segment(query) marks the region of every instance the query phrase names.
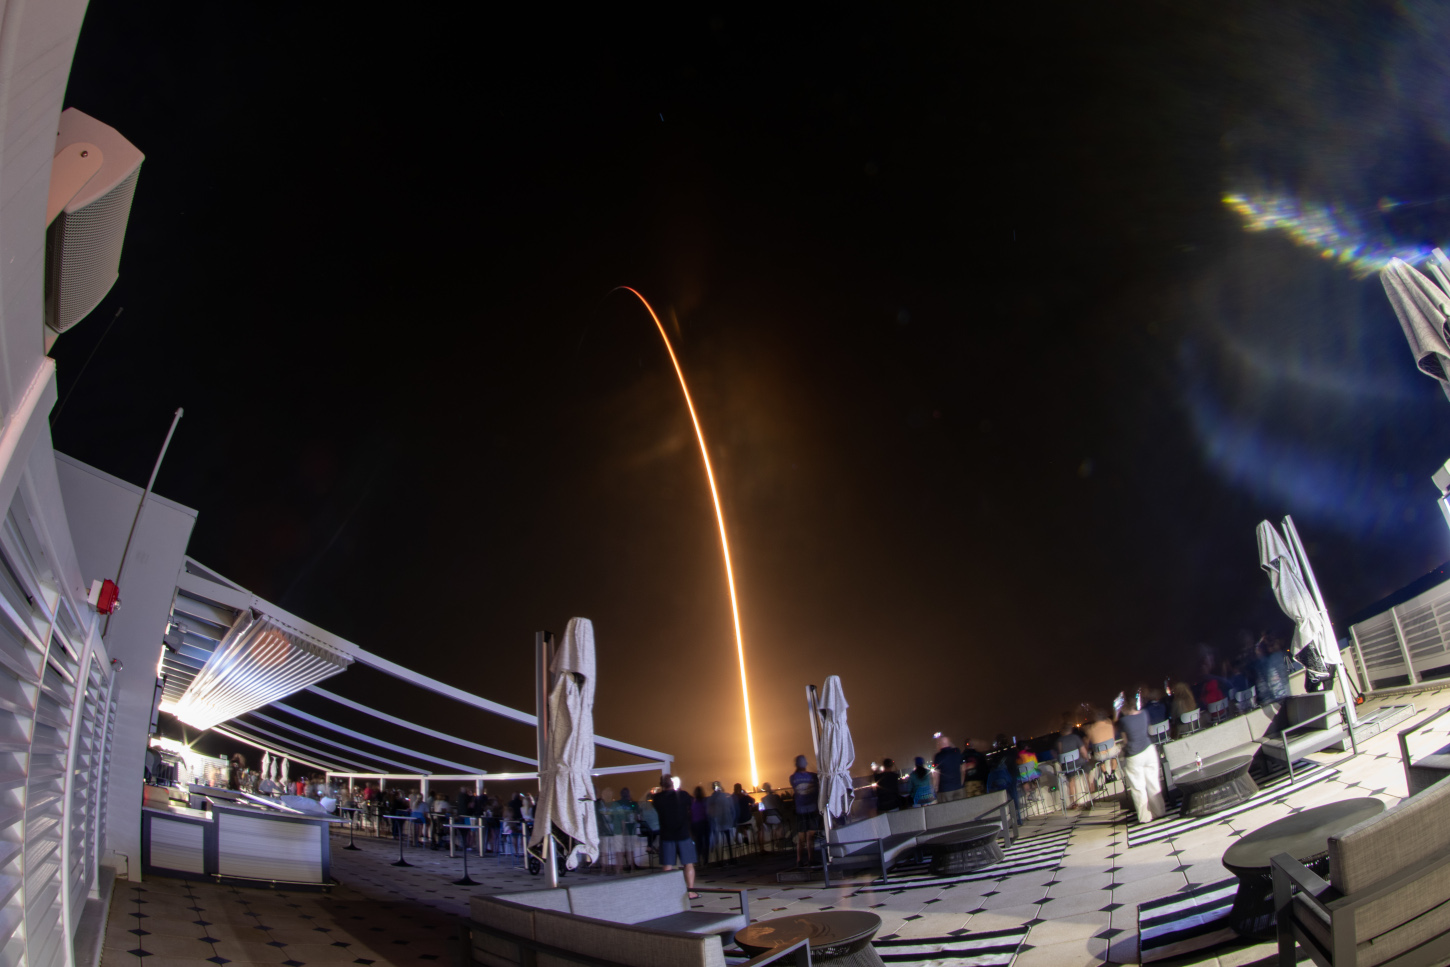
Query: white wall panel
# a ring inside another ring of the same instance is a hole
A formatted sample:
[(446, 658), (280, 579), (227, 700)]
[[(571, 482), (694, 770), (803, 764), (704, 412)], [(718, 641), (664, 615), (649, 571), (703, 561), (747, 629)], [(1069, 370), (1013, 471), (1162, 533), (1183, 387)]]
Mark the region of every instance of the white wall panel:
[[(107, 849), (99, 861), (124, 869), (128, 857), (131, 879), (140, 880), (140, 820), (145, 749), (160, 643), (197, 512), (152, 494), (136, 531), (120, 590), (123, 604), (110, 623), (105, 642), (110, 657), (120, 659), (125, 667), (114, 679), (117, 699), (113, 731), (121, 739), (111, 750), (110, 776), (107, 787)], [(114, 577), (143, 489), (57, 453), (58, 480), (84, 582)]]
[(220, 875), (284, 881), (317, 883), (321, 881), (322, 871), (320, 863), (322, 827), (311, 823), (297, 823), (254, 817), (217, 809), (218, 831), (218, 871)]
[(204, 841), (205, 831), (202, 825), (166, 819), (158, 816), (153, 818), (150, 825), (151, 862), (153, 866), (199, 874), (204, 873)]

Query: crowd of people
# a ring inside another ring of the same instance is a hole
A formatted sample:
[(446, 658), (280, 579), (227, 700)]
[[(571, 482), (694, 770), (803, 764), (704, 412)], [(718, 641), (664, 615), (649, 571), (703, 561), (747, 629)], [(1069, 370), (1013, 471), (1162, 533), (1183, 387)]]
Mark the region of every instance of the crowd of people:
[[(1108, 709), (1083, 704), (1080, 714), (1064, 713), (1057, 735), (1020, 742), (1001, 734), (985, 749), (935, 733), (936, 751), (929, 763), (922, 755), (904, 772), (891, 757), (872, 765), (873, 781), (858, 790), (850, 818), (959, 800), (1003, 789), (1020, 810), (1023, 796), (1034, 797), (1044, 779), (1063, 786), (1070, 809), (1092, 804), (1095, 792), (1122, 781), (1141, 823), (1164, 815), (1161, 765), (1152, 727), (1167, 723), (1172, 737), (1196, 726), (1183, 718), (1227, 700), (1239, 711), (1289, 696), (1291, 676), (1306, 668), (1287, 654), (1283, 639), (1265, 634), (1221, 662), (1205, 648), (1197, 681), (1145, 685), (1119, 694)], [(608, 873), (649, 867), (652, 852), (665, 869), (682, 868), (692, 892), (696, 866), (711, 860), (733, 865), (736, 845), (752, 841), (776, 843), (782, 835), (793, 834), (797, 864), (810, 865), (824, 823), (819, 800), (819, 778), (801, 754), (784, 790), (764, 783), (759, 801), (737, 782), (728, 794), (720, 781), (686, 792), (669, 774), (641, 800), (626, 789), (599, 788), (594, 804), (603, 870)], [(478, 796), (463, 786), (451, 798), (439, 790), (426, 798), (418, 788), (381, 787), (368, 782), (350, 802), (370, 817), (390, 819), (394, 837), (402, 837), (407, 819), (415, 837), (436, 849), (447, 843), (446, 827), (461, 821), (483, 827), (481, 849), (489, 854), (500, 848), (500, 837), (512, 828), (525, 838), (532, 827), (534, 800), (521, 791), (504, 802), (484, 789)], [(345, 794), (320, 775), (286, 784), (239, 769), (240, 786), (265, 795), (287, 794), (310, 797), (332, 813)], [(1328, 687), (1312, 670), (1306, 676), (1309, 689)]]

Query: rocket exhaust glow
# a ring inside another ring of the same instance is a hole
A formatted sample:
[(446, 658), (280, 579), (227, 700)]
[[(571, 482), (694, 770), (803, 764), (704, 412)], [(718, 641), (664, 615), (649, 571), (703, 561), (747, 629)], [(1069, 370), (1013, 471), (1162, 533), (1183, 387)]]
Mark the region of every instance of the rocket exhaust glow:
[(743, 641), (726, 527), (705, 439), (681, 366), (666, 331), (654, 309), (641, 293), (628, 286), (620, 286), (611, 291), (626, 291), (636, 296), (650, 314), (662, 338), (675, 370), (700, 447), (719, 530), (733, 620), (742, 687), (742, 694), (750, 772), (752, 788), (759, 788), (759, 778), (755, 754)]

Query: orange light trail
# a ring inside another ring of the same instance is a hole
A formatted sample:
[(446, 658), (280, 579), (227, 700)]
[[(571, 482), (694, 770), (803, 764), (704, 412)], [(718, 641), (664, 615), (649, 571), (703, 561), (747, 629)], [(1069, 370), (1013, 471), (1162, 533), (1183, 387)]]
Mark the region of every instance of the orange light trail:
[(719, 529), (733, 620), (741, 678), (743, 704), (752, 788), (759, 788), (759, 778), (754, 747), (744, 648), (732, 565), (725, 523), (706, 442), (681, 366), (664, 326), (653, 308), (643, 295), (630, 286), (618, 286), (614, 291), (626, 291), (636, 296), (651, 315), (663, 340), (677, 375), (701, 451)]

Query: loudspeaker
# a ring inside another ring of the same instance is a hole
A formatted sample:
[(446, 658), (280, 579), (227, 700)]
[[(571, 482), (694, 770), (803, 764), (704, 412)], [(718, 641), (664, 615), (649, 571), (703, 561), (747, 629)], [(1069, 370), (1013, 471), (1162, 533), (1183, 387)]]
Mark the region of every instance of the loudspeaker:
[[(143, 154), (113, 128), (71, 107), (61, 114), (52, 173), (52, 196), (76, 189), (47, 229), (45, 276), (45, 325), (58, 334), (90, 314), (116, 282), (126, 229)], [(65, 182), (78, 166), (95, 172), (77, 184)], [(100, 166), (95, 166), (96, 154), (100, 154)]]

